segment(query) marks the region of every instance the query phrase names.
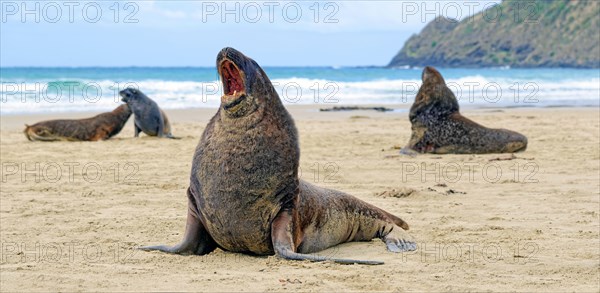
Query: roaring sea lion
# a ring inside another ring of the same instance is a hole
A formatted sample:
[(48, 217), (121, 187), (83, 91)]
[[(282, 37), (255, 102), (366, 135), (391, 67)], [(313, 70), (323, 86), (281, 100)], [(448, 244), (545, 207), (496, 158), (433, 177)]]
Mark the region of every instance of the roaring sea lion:
[(206, 254), (218, 247), (224, 250), (259, 255), (276, 255), (285, 259), (319, 261), (330, 260), (341, 263), (380, 264), (383, 262), (346, 259), (333, 259), (309, 254), (338, 244), (353, 241), (368, 241), (374, 238), (383, 239), (389, 251), (398, 252), (416, 249), (416, 244), (409, 240), (407, 223), (392, 214), (344, 193), (315, 186), (298, 178), (299, 158), (300, 154), (297, 131), (294, 122), (282, 103), (267, 75), (255, 61), (232, 48), (225, 48), (217, 55), (217, 68), (223, 84), (224, 93), (219, 110), (207, 125), (193, 158), (190, 185), (187, 191), (188, 201), (187, 222), (184, 239), (176, 246), (149, 246), (139, 248), (145, 250), (156, 250), (178, 254)]
[(485, 127), (463, 116), (459, 112), (458, 102), (454, 94), (447, 86), (441, 74), (434, 68), (429, 66), (424, 68), (422, 75), (422, 84), (416, 96), (415, 101), (410, 110), (409, 116), (412, 126), (412, 134), (409, 142), (403, 152), (412, 152), (444, 154), (450, 153), (459, 154), (508, 153), (523, 151), (527, 148), (527, 138), (523, 135), (516, 132), (504, 129), (493, 129)]
[(40, 122), (30, 126), (26, 124), (24, 132), (29, 141), (95, 141), (107, 139), (119, 133), (122, 129), (132, 113), (128, 105), (124, 104), (118, 107), (111, 112), (103, 113), (90, 118), (74, 120), (52, 120)]
[(133, 111), (135, 118), (134, 122), (135, 137), (139, 137), (140, 130), (149, 136), (154, 136), (171, 138), (175, 138), (171, 132), (171, 127), (167, 116), (162, 109), (160, 109), (157, 103), (138, 90), (133, 88), (127, 88), (119, 92), (123, 102), (127, 103)]

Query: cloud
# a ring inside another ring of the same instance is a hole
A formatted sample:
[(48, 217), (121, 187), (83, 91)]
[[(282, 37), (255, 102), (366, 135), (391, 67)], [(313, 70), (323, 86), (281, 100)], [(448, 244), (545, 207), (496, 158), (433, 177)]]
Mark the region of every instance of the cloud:
[(386, 1), (222, 1), (144, 1), (136, 2), (140, 9), (140, 24), (151, 26), (176, 26), (189, 27), (190, 25), (208, 28), (228, 28), (242, 25), (278, 31), (284, 30), (295, 31), (311, 31), (319, 33), (338, 32), (397, 31), (412, 31), (419, 30), (438, 15), (461, 19), (479, 11), (488, 6), (501, 1), (496, 1)]

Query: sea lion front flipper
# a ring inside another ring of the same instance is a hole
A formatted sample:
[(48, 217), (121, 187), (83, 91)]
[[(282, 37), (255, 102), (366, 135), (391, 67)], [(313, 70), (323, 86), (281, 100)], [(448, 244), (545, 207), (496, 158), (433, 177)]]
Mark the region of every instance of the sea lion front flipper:
[(401, 148), (399, 152), (400, 154), (405, 155), (412, 157), (416, 157), (418, 154), (418, 152), (412, 149), (407, 146), (402, 148)]
[(208, 233), (203, 225), (198, 218), (193, 215), (191, 211), (188, 211), (187, 221), (184, 239), (178, 244), (174, 246), (169, 246), (163, 245), (138, 247), (139, 250), (150, 251), (156, 250), (169, 253), (186, 255), (188, 254), (203, 255), (212, 252), (217, 247), (216, 243)]
[(329, 258), (321, 256), (298, 253), (294, 251), (292, 230), (293, 225), (291, 212), (288, 210), (282, 210), (274, 219), (271, 226), (271, 236), (275, 253), (279, 257), (290, 260), (306, 260), (318, 262), (321, 261), (331, 261), (342, 264), (354, 264), (377, 265), (383, 264), (385, 262), (379, 261), (356, 260), (348, 259)]
[(181, 137), (176, 137), (171, 134), (172, 133), (168, 133), (164, 136), (167, 138), (174, 139), (181, 139)]
[(141, 128), (139, 127), (138, 126), (135, 122), (134, 125), (134, 137), (139, 137), (139, 133), (141, 132)]
[(165, 130), (164, 123), (164, 119), (162, 115), (162, 111), (159, 110), (158, 116), (157, 135), (159, 137), (165, 137), (164, 128)]

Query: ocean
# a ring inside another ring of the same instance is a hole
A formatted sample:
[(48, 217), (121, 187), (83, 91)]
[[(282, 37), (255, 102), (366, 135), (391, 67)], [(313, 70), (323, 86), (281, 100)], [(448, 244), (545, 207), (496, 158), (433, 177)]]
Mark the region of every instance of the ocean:
[[(188, 68), (144, 67), (116, 68), (99, 67), (95, 68), (0, 68), (0, 115), (81, 111), (108, 111), (116, 107), (120, 102), (118, 91), (127, 87), (136, 87), (158, 103), (163, 109), (206, 108), (217, 108), (223, 91), (215, 68), (203, 67)], [(585, 106), (598, 107), (600, 103), (600, 71), (596, 69), (516, 69), (504, 68), (460, 69), (438, 68), (457, 97), (462, 108), (501, 107), (540, 107)], [(403, 104), (410, 107), (420, 84), (421, 68), (341, 67), (266, 67), (265, 70), (285, 104), (317, 104), (327, 107), (364, 104), (379, 105)]]

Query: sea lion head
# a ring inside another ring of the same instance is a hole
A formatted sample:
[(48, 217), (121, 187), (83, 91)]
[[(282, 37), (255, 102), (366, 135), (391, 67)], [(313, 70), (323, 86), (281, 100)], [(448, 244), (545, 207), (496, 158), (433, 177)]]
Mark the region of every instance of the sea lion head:
[(422, 75), (422, 84), (418, 92), (414, 103), (411, 108), (409, 116), (411, 122), (414, 122), (416, 118), (422, 115), (428, 116), (427, 120), (429, 120), (433, 117), (445, 117), (451, 114), (459, 111), (459, 106), (458, 101), (454, 94), (447, 86), (444, 79), (438, 70), (430, 66), (426, 66), (423, 70)]
[(266, 105), (273, 102), (280, 103), (279, 98), (268, 77), (259, 65), (252, 59), (235, 49), (227, 47), (220, 51), (217, 57), (216, 64), (221, 81), (223, 85), (223, 94), (220, 107), (229, 118), (239, 118), (248, 116), (259, 115), (264, 111)]
[(119, 92), (119, 94), (121, 97), (121, 101), (128, 103), (137, 101), (142, 98), (146, 96), (139, 90), (132, 87), (127, 87), (129, 88), (124, 89)]
[(51, 141), (60, 140), (60, 138), (51, 131), (53, 130), (46, 126), (42, 123), (39, 123), (32, 126), (25, 124), (26, 127), (24, 131), (25, 135), (29, 141)]
[(423, 69), (422, 76), (422, 82), (424, 83), (439, 84), (445, 84), (445, 80), (444, 79), (438, 70), (433, 67), (429, 66), (427, 66)]

